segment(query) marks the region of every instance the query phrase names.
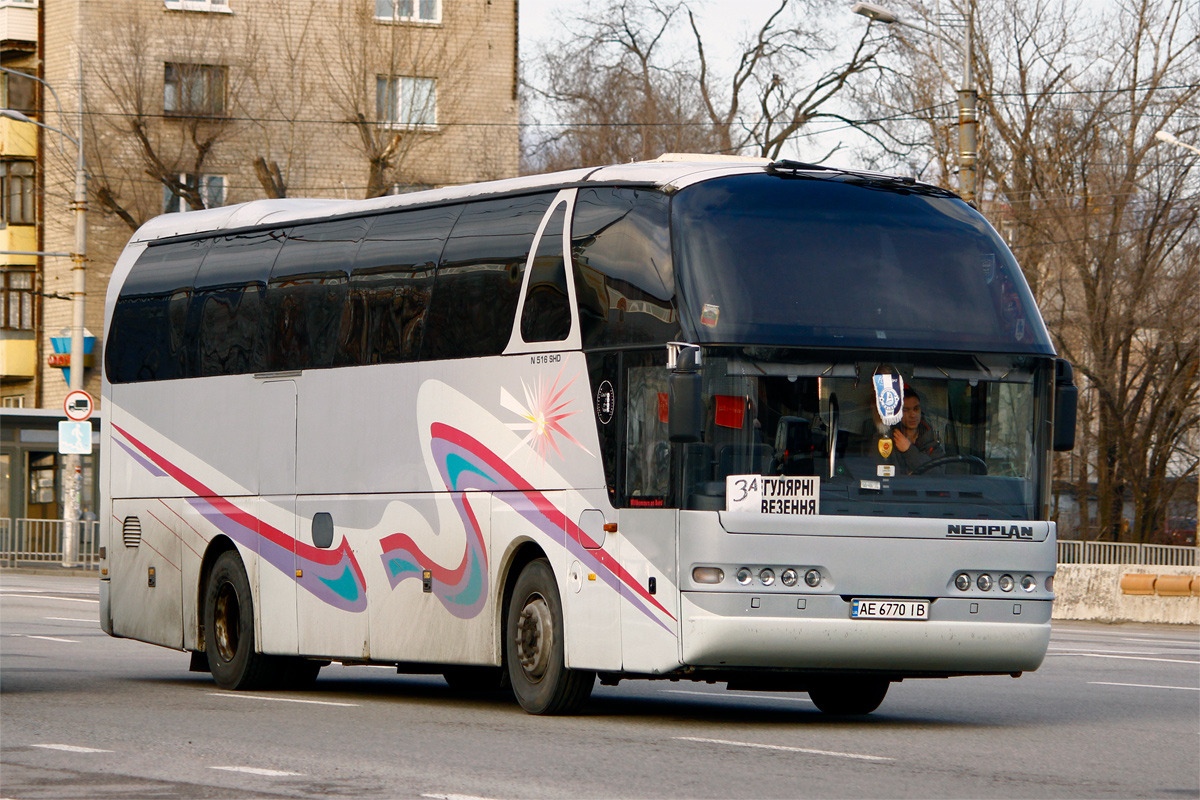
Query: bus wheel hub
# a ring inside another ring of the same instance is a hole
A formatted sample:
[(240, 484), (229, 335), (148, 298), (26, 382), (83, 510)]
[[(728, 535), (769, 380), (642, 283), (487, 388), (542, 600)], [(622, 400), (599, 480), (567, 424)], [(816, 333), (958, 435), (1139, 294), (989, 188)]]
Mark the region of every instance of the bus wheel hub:
[(545, 674), (552, 648), (553, 619), (549, 608), (543, 597), (535, 596), (529, 599), (521, 612), (516, 628), (516, 642), (517, 654), (523, 670), (531, 680), (537, 681)]

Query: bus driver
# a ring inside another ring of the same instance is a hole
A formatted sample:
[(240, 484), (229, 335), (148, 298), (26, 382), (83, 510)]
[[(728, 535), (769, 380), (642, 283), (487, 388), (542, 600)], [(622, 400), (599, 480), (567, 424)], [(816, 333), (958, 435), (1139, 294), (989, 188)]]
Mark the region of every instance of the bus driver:
[(907, 473), (911, 474), (922, 465), (945, 455), (944, 448), (930, 425), (923, 421), (919, 394), (910, 387), (906, 387), (901, 423), (891, 430), (894, 444)]

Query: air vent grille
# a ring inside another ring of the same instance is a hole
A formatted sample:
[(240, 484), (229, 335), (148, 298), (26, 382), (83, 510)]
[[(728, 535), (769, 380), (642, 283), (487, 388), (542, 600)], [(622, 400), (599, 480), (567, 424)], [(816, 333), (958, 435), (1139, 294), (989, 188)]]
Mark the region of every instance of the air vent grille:
[(140, 520), (137, 516), (128, 516), (123, 520), (122, 534), (125, 547), (130, 548), (137, 548), (140, 544), (142, 534)]

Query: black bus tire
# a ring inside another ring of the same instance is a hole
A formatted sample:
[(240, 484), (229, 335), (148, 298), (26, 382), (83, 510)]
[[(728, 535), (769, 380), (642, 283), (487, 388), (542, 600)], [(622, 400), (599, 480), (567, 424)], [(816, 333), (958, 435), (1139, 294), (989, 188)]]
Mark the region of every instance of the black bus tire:
[(555, 577), (548, 561), (544, 558), (532, 561), (524, 567), (515, 584), (510, 600), (505, 630), (505, 659), (514, 695), (523, 709), (529, 713), (539, 715), (561, 715), (576, 713), (591, 694), (595, 679), (594, 671), (566, 669), (562, 607)]
[(205, 649), (210, 670), (217, 685), (226, 690), (238, 690), (259, 688), (269, 683), (276, 671), (272, 658), (255, 652), (253, 604), (249, 583), (242, 560), (236, 551), (230, 550), (218, 556), (210, 573), (205, 593), (204, 612)]

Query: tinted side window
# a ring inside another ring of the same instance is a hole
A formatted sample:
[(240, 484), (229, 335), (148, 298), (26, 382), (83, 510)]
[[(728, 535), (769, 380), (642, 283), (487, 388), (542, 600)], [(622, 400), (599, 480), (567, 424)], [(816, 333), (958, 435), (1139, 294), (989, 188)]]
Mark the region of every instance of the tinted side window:
[(374, 219), (354, 261), (349, 286), (349, 305), (342, 326), (341, 358), (348, 364), (390, 363), (417, 360), (437, 264), (446, 239), (461, 210), (458, 206), (392, 212)]
[(332, 367), (343, 362), (338, 353), (341, 340), (344, 310), (348, 302), (348, 276), (354, 257), (369, 224), (369, 220), (359, 218), (299, 225), (290, 231), (272, 270), (266, 296), (266, 371)]
[(545, 228), (532, 264), (521, 321), (521, 337), (527, 342), (560, 341), (568, 337), (571, 324), (570, 301), (567, 289), (562, 237), (566, 203), (560, 203), (555, 209)]
[(507, 345), (513, 326), (525, 264), (538, 226), (552, 198), (552, 194), (491, 200), (468, 204), (455, 226), (439, 264), (422, 351), (423, 359), (457, 358), (500, 354)]
[(572, 226), (572, 255), (583, 346), (587, 348), (610, 345), (663, 343), (681, 337), (674, 301), (673, 279), (667, 197), (657, 192), (617, 188), (591, 188), (578, 191)]
[(220, 236), (214, 240), (196, 276), (189, 312), (188, 336), (195, 344), (193, 375), (201, 376), (242, 374), (261, 370), (263, 358), (259, 332), (264, 292), (269, 274), (283, 238), (282, 230)]
[(111, 383), (163, 380), (187, 377), (187, 368), (184, 347), (188, 303), (194, 278), (209, 245), (209, 241), (201, 240), (147, 248), (136, 262), (122, 287), (115, 307), (105, 350), (106, 372)]

